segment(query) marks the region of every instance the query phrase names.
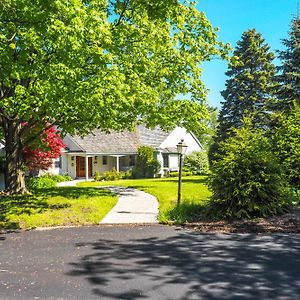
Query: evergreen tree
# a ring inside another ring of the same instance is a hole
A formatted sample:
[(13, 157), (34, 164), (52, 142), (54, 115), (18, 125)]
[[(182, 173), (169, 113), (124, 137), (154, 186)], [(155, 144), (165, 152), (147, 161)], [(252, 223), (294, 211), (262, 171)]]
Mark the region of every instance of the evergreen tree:
[(216, 138), (215, 140), (217, 143), (235, 134), (233, 128), (241, 128), (243, 124), (242, 120), (244, 115), (251, 114), (253, 117), (254, 123), (257, 128), (265, 128), (268, 121), (268, 114), (269, 116), (268, 106), (273, 94), (275, 85), (274, 80), (276, 69), (272, 62), (274, 55), (260, 33), (258, 33), (254, 28), (243, 33), (241, 40), (237, 44), (234, 54), (229, 64), (229, 68), (226, 74), (229, 78), (226, 83), (226, 89), (221, 93), (225, 100), (222, 104), (222, 108), (219, 117), (219, 124)]
[(285, 50), (279, 52), (279, 57), (282, 62), (282, 66), (278, 67), (281, 73), (278, 77), (279, 80), (278, 97), (277, 101), (275, 103), (274, 109), (281, 111), (288, 111), (294, 106), (292, 101), (296, 101), (299, 106), (300, 102), (300, 18), (297, 17), (292, 20), (291, 27), (288, 38), (283, 40), (283, 43), (286, 48)]

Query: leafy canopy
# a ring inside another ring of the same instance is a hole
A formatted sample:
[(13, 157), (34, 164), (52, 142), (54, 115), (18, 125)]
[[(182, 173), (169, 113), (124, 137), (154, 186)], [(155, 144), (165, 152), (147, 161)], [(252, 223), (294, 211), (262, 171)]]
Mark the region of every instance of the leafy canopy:
[[(200, 79), (201, 72), (200, 63), (214, 56), (226, 56), (228, 47), (217, 41), (216, 33), (203, 13), (199, 12), (192, 1), (166, 0), (147, 1), (137, 0), (55, 0), (51, 1), (37, 0), (2, 0), (0, 4), (0, 83), (0, 113), (3, 123), (12, 119), (18, 122), (27, 122), (29, 128), (34, 125), (47, 122), (58, 125), (64, 132), (85, 134), (96, 127), (106, 130), (130, 127), (136, 119), (143, 120), (149, 125), (161, 124), (166, 127), (185, 119), (183, 125), (191, 126), (191, 118), (193, 126), (201, 126), (201, 121), (207, 114), (204, 104), (205, 89)], [(191, 100), (181, 101), (177, 100), (183, 95), (188, 95)]]

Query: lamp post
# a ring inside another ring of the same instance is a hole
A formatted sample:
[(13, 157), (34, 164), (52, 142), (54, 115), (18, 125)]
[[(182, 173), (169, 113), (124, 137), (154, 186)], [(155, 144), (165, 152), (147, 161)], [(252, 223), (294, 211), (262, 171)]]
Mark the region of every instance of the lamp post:
[(177, 205), (181, 204), (180, 203), (181, 197), (181, 193), (182, 175), (183, 157), (187, 150), (188, 146), (185, 144), (183, 138), (177, 145), (177, 151), (179, 155), (179, 168), (178, 185), (178, 192)]

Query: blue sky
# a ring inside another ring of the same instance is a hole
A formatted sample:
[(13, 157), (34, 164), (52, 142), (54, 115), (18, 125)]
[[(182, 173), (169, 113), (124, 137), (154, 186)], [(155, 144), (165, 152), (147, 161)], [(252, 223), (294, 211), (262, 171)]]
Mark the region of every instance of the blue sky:
[[(204, 12), (214, 27), (219, 27), (219, 40), (230, 43), (234, 47), (244, 31), (254, 28), (261, 33), (273, 51), (284, 48), (281, 43), (281, 39), (286, 38), (292, 17), (297, 13), (297, 0), (199, 0), (197, 6), (199, 10)], [(220, 60), (203, 63), (203, 81), (210, 90), (208, 97), (209, 104), (215, 106), (219, 107), (222, 100), (220, 93), (225, 87), (227, 63)]]

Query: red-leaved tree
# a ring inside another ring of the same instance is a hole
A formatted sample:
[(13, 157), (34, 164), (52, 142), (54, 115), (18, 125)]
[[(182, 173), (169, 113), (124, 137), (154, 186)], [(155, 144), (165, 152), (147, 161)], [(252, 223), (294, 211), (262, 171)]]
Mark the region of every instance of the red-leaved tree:
[(52, 126), (51, 128), (45, 129), (41, 135), (40, 141), (38, 145), (32, 146), (28, 146), (24, 147), (23, 153), (24, 163), (28, 167), (30, 172), (36, 172), (40, 170), (47, 170), (52, 164), (54, 159), (58, 158), (61, 154), (61, 150), (66, 147), (59, 133), (56, 128)]

